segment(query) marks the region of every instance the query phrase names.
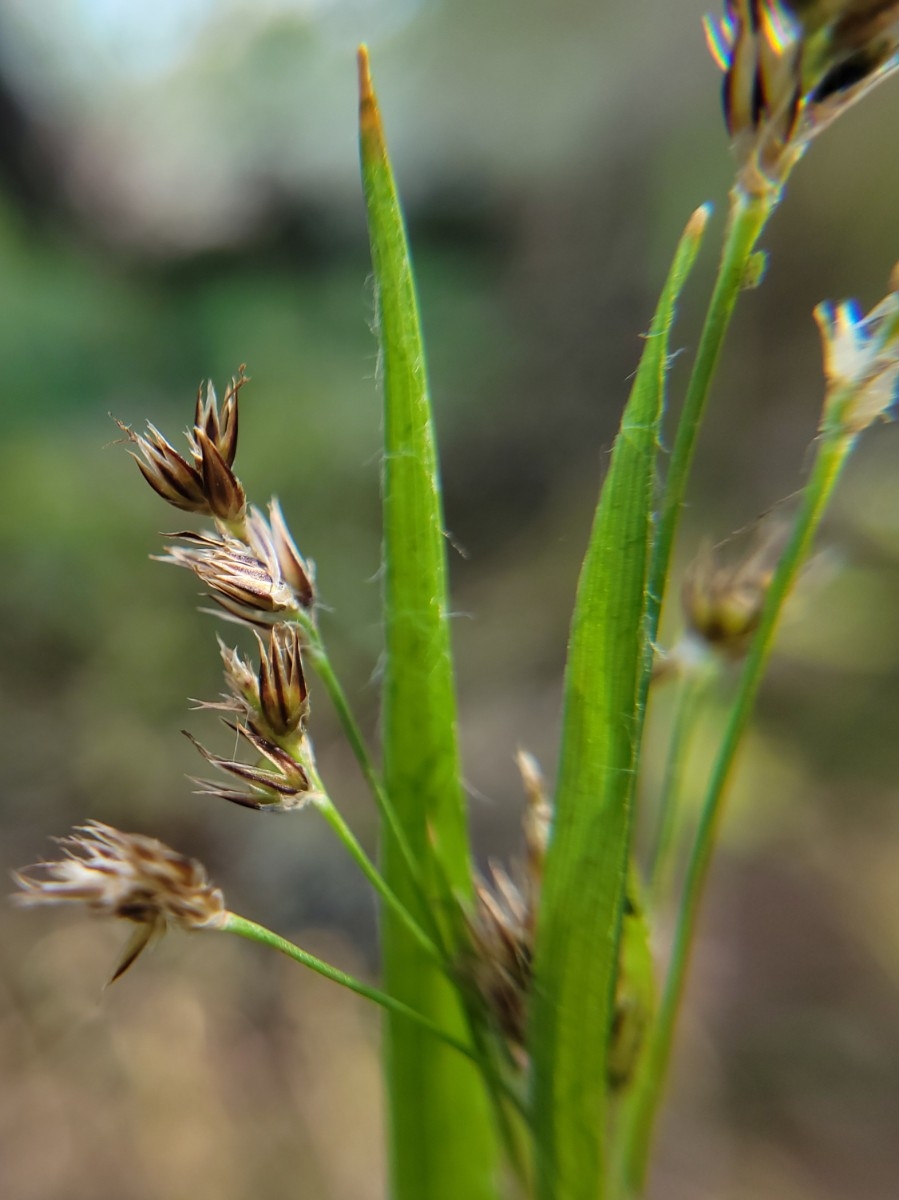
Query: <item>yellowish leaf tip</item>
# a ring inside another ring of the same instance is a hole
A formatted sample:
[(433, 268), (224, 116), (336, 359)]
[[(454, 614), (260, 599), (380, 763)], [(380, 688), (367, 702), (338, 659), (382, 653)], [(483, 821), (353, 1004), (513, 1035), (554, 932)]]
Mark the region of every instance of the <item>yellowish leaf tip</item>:
[(365, 135), (375, 135), (376, 142), (382, 141), (381, 123), (376, 96), (372, 85), (368, 49), (363, 43), (358, 49), (357, 56), (359, 85), (360, 121), (360, 132), (366, 140)]
[(711, 204), (707, 203), (697, 208), (690, 218), (685, 229), (685, 233), (689, 238), (698, 239), (703, 235), (708, 222), (711, 216), (713, 209)]
[(372, 102), (374, 98), (371, 80), (368, 47), (364, 44), (360, 44), (357, 53), (360, 103)]

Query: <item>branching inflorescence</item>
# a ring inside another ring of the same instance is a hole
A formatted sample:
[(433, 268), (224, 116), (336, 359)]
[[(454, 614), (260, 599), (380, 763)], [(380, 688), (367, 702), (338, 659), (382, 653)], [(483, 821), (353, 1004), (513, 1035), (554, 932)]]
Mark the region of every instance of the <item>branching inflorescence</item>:
[[(898, 0), (725, 0), (723, 17), (705, 21), (709, 45), (724, 74), (724, 117), (738, 163), (721, 263), (679, 420), (657, 513), (652, 509), (665, 405), (666, 338), (710, 214), (704, 206), (687, 223), (638, 371), (600, 501), (576, 602), (567, 674), (559, 773), (554, 795), (530, 755), (518, 754), (525, 795), (523, 864), (476, 874), (452, 804), (462, 791), (457, 769), (437, 473), (412, 276), (365, 53), (360, 52), (362, 156), (376, 274), (390, 446), (385, 477), (385, 605), (389, 674), (383, 777), (375, 766), (328, 657), (318, 624), (314, 567), (299, 550), (276, 499), (265, 510), (252, 506), (235, 471), (239, 394), (248, 381), (242, 366), (219, 404), (212, 383), (200, 387), (184, 454), (150, 423), (142, 434), (120, 424), (143, 478), (165, 502), (210, 524), (170, 534), (161, 561), (190, 570), (219, 614), (252, 636), (256, 657), (219, 640), (225, 692), (195, 707), (217, 711), (245, 754), (221, 756), (185, 734), (222, 781), (192, 776), (201, 793), (265, 813), (319, 812), (381, 899), (386, 915), (386, 969), (401, 985), (383, 992), (342, 973), (260, 926), (230, 913), (200, 864), (145, 836), (90, 822), (62, 841), (64, 858), (17, 873), (21, 905), (75, 904), (137, 925), (113, 979), (165, 928), (226, 930), (275, 948), (427, 1032), (431, 1040), (402, 1046), (392, 1025), (388, 1065), (453, 1096), (489, 1095), (496, 1124), (524, 1185), (545, 1200), (627, 1200), (641, 1194), (702, 894), (728, 782), (787, 598), (794, 587), (840, 473), (860, 433), (890, 414), (899, 386), (899, 275), (894, 273), (887, 296), (865, 316), (856, 303), (822, 304), (814, 311), (823, 342), (825, 394), (811, 473), (791, 519), (765, 524), (745, 558), (729, 564), (703, 549), (680, 588), (686, 632), (667, 655), (652, 657), (696, 441), (725, 334), (740, 291), (760, 276), (754, 250), (796, 163), (819, 131), (899, 66)], [(318, 772), (309, 731), (308, 667), (328, 693), (383, 821), (384, 870), (371, 861), (345, 822)], [(632, 819), (649, 682), (680, 676), (666, 769), (654, 806), (652, 849), (643, 862), (633, 848)], [(697, 820), (686, 822), (679, 804), (686, 757), (707, 685), (738, 677)], [(412, 1161), (398, 1200), (428, 1200), (443, 1146), (444, 1125), (393, 1149)], [(668, 904), (677, 909), (672, 951), (663, 971), (654, 961), (649, 925)], [(424, 1062), (435, 1039), (475, 1065), (480, 1092), (467, 1091), (441, 1057)], [(414, 1130), (432, 1097), (421, 1091), (394, 1125)], [(476, 1121), (447, 1100), (438, 1117)], [(408, 779), (395, 747), (420, 758)], [(397, 711), (405, 716), (408, 737), (396, 736)]]

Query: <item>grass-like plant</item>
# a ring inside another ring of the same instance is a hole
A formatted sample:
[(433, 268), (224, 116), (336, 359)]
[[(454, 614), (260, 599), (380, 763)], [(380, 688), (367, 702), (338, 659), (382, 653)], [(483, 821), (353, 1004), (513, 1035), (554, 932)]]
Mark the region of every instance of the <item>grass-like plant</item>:
[[(125, 431), (143, 476), (168, 504), (211, 522), (204, 531), (178, 534), (164, 559), (193, 571), (226, 617), (256, 631), (253, 656), (221, 644), (228, 695), (216, 704), (248, 753), (228, 758), (194, 744), (224, 781), (196, 780), (202, 791), (265, 813), (322, 815), (374, 888), (382, 907), (383, 979), (379, 989), (346, 975), (261, 926), (231, 912), (199, 864), (146, 837), (90, 822), (64, 842), (64, 858), (19, 873), (21, 903), (78, 902), (136, 925), (114, 978), (167, 926), (231, 932), (277, 950), (383, 1007), (392, 1194), (398, 1200), (483, 1200), (513, 1193), (549, 1200), (621, 1200), (642, 1195), (701, 900), (732, 770), (773, 645), (778, 621), (851, 450), (862, 431), (889, 412), (899, 384), (899, 282), (866, 317), (852, 304), (820, 305), (815, 313), (824, 345), (824, 402), (812, 462), (792, 523), (735, 566), (701, 559), (683, 586), (688, 634), (668, 656), (655, 645), (677, 530), (698, 434), (728, 325), (741, 291), (762, 281), (761, 235), (810, 139), (899, 64), (899, 3), (727, 0), (723, 19), (707, 21), (708, 41), (724, 75), (724, 111), (738, 162), (720, 264), (683, 404), (670, 414), (666, 390), (670, 334), (680, 296), (707, 228), (708, 206), (690, 216), (652, 319), (600, 493), (574, 605), (565, 675), (560, 756), (552, 788), (523, 753), (525, 862), (516, 874), (496, 868), (488, 880), (473, 871), (458, 750), (440, 481), (412, 264), (366, 52), (359, 53), (361, 163), (374, 270), (383, 419), (384, 662), (381, 754), (370, 753), (334, 670), (318, 624), (314, 577), (274, 500), (266, 513), (249, 505), (234, 467), (242, 371), (219, 404), (211, 386), (199, 395), (185, 456), (157, 430)], [(308, 668), (332, 702), (382, 820), (379, 863), (361, 848), (318, 772), (309, 735)], [(742, 665), (696, 825), (685, 819), (679, 802), (685, 757), (708, 678), (723, 658)], [(647, 862), (637, 858), (633, 835), (646, 711), (653, 689), (673, 674), (681, 680), (661, 796), (646, 798), (656, 828)], [(659, 907), (671, 900), (672, 879), (682, 879), (669, 961), (655, 961), (650, 937)]]

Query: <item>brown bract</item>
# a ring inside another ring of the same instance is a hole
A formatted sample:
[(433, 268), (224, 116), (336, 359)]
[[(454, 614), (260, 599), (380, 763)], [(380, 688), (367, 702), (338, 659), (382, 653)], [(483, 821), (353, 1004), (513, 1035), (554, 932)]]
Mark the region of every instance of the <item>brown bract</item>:
[(190, 460), (179, 454), (157, 428), (148, 422), (146, 436), (138, 434), (120, 422), (116, 423), (140, 453), (131, 453), (147, 483), (168, 503), (181, 510), (211, 516), (234, 528), (241, 528), (246, 511), (246, 497), (242, 486), (231, 469), (237, 449), (238, 419), (237, 396), (247, 379), (242, 372), (231, 381), (220, 412), (212, 383), (207, 383), (204, 401), (202, 384), (197, 396), (194, 424), (186, 435), (190, 452)]
[(220, 797), (245, 807), (261, 811), (280, 812), (297, 810), (316, 796), (309, 770), (299, 759), (301, 752), (308, 765), (312, 766), (312, 750), (307, 740), (303, 738), (296, 756), (267, 738), (252, 723), (236, 724), (225, 720), (226, 725), (254, 749), (260, 761), (267, 761), (271, 766), (252, 765), (213, 754), (187, 731), (182, 731), (208, 763), (246, 785), (243, 789), (221, 786), (214, 781), (191, 777), (201, 790), (197, 793)]
[(168, 547), (160, 560), (191, 569), (210, 590), (210, 597), (236, 619), (248, 624), (268, 628), (282, 616), (309, 614), (314, 604), (313, 568), (302, 559), (287, 531), (277, 503), (273, 501), (271, 507), (273, 522), (271, 527), (259, 509), (253, 507), (246, 518), (243, 539), (221, 529), (208, 533), (180, 532), (169, 535), (183, 544)]

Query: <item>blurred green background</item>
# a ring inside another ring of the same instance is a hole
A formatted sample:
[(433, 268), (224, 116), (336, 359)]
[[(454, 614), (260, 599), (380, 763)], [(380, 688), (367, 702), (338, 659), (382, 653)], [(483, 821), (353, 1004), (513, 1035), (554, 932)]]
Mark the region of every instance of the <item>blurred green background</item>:
[[(719, 210), (674, 338), (692, 350), (732, 172), (718, 109), (718, 80), (701, 35), (702, 0), (493, 0), (158, 0), (0, 1), (0, 532), (4, 584), (0, 590), (0, 835), (4, 869), (53, 853), (47, 838), (90, 816), (158, 836), (205, 861), (231, 905), (357, 973), (377, 973), (372, 897), (313, 813), (271, 819), (192, 795), (183, 773), (199, 769), (182, 725), (222, 752), (229, 747), (210, 714), (189, 714), (187, 697), (214, 698), (221, 688), (214, 620), (198, 613), (194, 580), (150, 561), (161, 531), (183, 526), (138, 478), (107, 414), (137, 425), (149, 418), (173, 439), (189, 424), (197, 383), (210, 375), (221, 389), (243, 361), (253, 380), (244, 392), (238, 472), (257, 504), (278, 493), (302, 550), (316, 561), (328, 642), (367, 732), (378, 736), (379, 423), (369, 266), (355, 149), (355, 45), (368, 40), (418, 267), (445, 481), (465, 766), (478, 859), (516, 852), (521, 799), (512, 754), (522, 744), (552, 773), (568, 615), (595, 494), (674, 239), (695, 205), (712, 198)], [(830, 569), (788, 622), (738, 778), (708, 904), (652, 1191), (655, 1200), (895, 1200), (898, 1174), (899, 946), (899, 494), (896, 429), (881, 426), (860, 445), (825, 533)], [(373, 1200), (384, 1195), (376, 1016), (355, 999), (260, 950), (222, 938), (170, 937), (109, 992), (100, 991), (126, 931), (76, 917), (4, 909), (0, 929), (0, 1191), (8, 1200), (282, 1200)], [(821, 399), (820, 356), (810, 310), (821, 298), (879, 300), (899, 248), (898, 83), (892, 82), (843, 119), (810, 151), (764, 241), (772, 256), (765, 287), (743, 299), (705, 433), (683, 537), (682, 561), (792, 494), (803, 477)], [(362, 838), (373, 847), (376, 822), (323, 698), (315, 691), (312, 729), (324, 778)], [(659, 694), (646, 792), (657, 782), (671, 697)], [(685, 382), (686, 354), (673, 362), (673, 394)]]

